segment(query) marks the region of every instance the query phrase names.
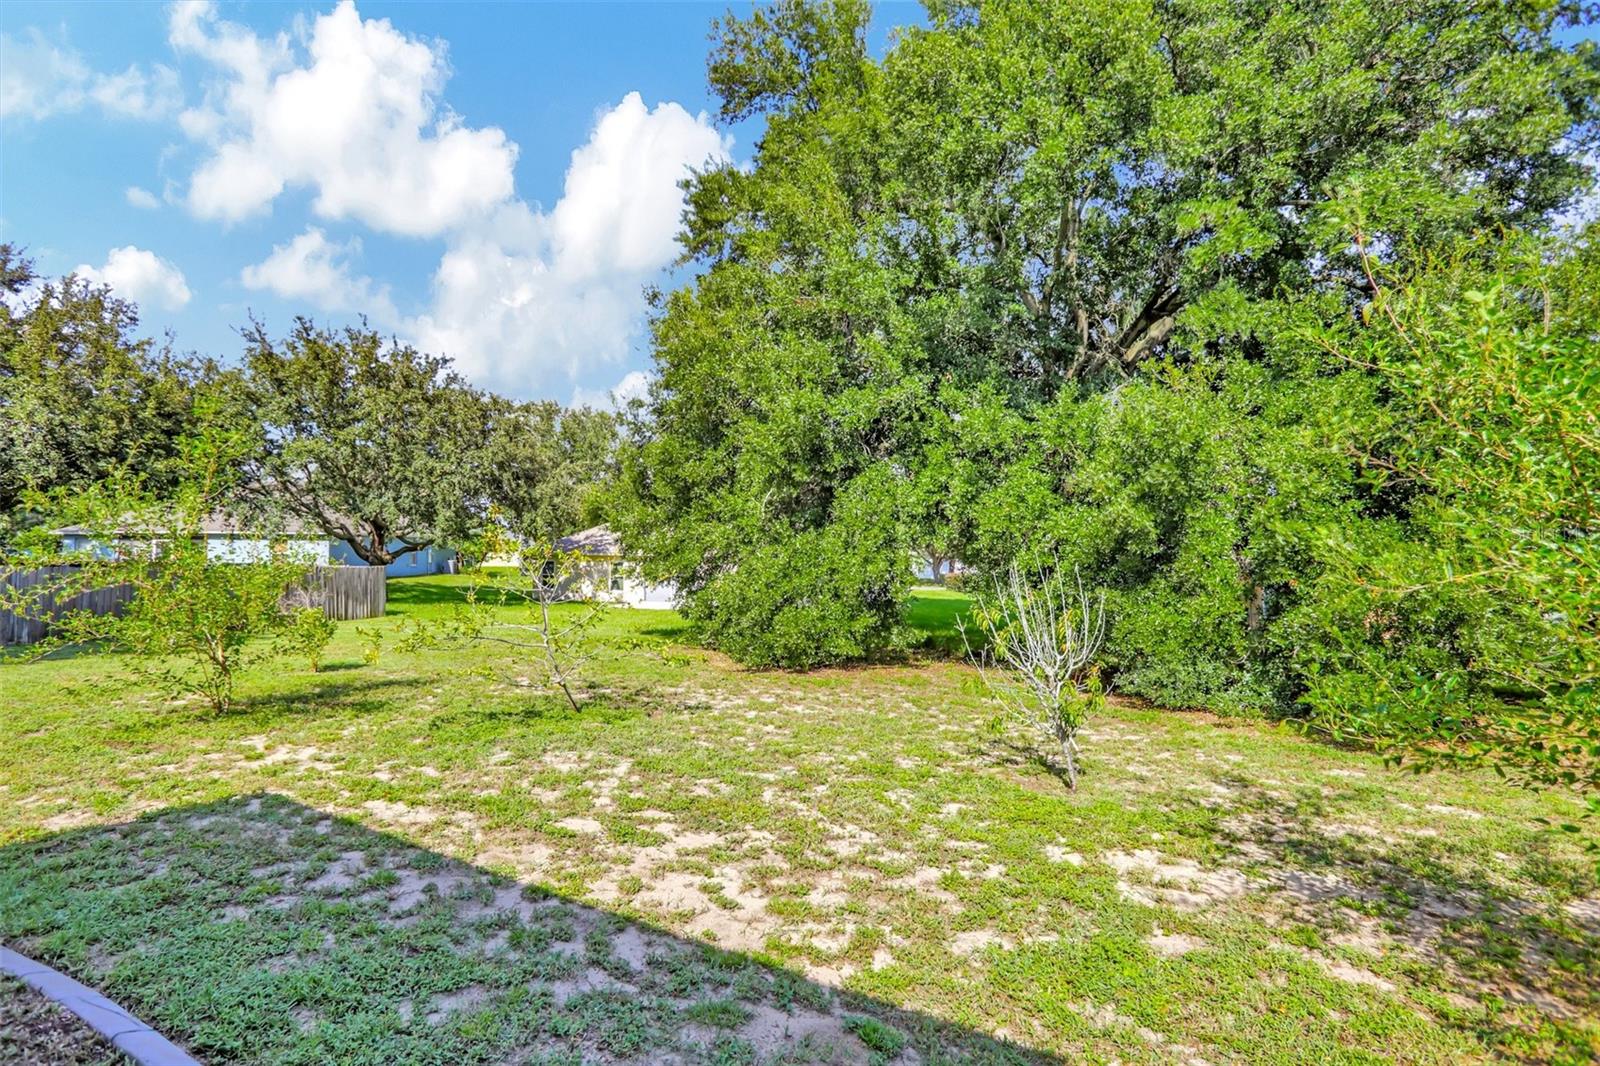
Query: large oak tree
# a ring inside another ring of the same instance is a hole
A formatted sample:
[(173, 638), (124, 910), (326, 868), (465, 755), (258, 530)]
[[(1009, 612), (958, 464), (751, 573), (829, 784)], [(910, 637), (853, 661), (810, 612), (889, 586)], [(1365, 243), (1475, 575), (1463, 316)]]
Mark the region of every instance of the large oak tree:
[[(892, 641), (913, 546), (933, 544), (969, 557), (982, 549), (975, 508), (992, 528), (1029, 517), (992, 494), (1006, 457), (973, 455), (973, 439), (1030, 459), (1039, 487), (1063, 492), (1074, 440), (1048, 436), (1036, 413), (1052, 404), (1111, 392), (1155, 366), (1264, 362), (1271, 307), (1306, 298), (1328, 313), (1350, 316), (1374, 295), (1339, 204), (1360, 200), (1362, 245), (1381, 258), (1422, 257), (1471, 231), (1539, 222), (1587, 188), (1586, 154), (1595, 144), (1596, 65), (1592, 46), (1562, 47), (1557, 31), (1582, 15), (1576, 4), (1187, 0), (931, 3), (929, 26), (902, 31), (880, 61), (868, 54), (866, 4), (783, 1), (717, 24), (709, 73), (726, 121), (766, 117), (752, 166), (710, 168), (690, 182), (683, 242), (696, 279), (660, 301), (652, 331), (659, 374), (627, 464), (634, 504), (624, 526), (657, 575), (678, 580), (705, 635), (749, 661), (826, 662)], [(1221, 531), (1213, 584), (1240, 586), (1239, 614), (1262, 585), (1251, 547)], [(1229, 480), (1266, 484), (1224, 462)]]
[(257, 322), (247, 331), (245, 398), (260, 432), (260, 447), (249, 463), (247, 482), (256, 500), (344, 541), (369, 565), (386, 565), (412, 551), (471, 535), (480, 516), (491, 422), (488, 400), (449, 367), (449, 359), (422, 354), (364, 327), (333, 331), (301, 318), (280, 343)]

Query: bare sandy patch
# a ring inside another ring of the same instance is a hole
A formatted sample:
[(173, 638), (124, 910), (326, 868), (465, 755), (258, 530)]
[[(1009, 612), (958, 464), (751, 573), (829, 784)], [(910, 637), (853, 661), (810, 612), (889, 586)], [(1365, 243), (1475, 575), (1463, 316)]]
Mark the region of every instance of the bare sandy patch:
[[(1103, 858), (1119, 875), (1118, 890), (1126, 899), (1152, 906), (1164, 905), (1187, 911), (1199, 910), (1245, 894), (1249, 883), (1240, 871), (1226, 867), (1208, 871), (1191, 859), (1164, 860), (1158, 850), (1140, 849), (1132, 852), (1108, 852)], [(1129, 874), (1136, 874), (1148, 880), (1150, 884), (1133, 883), (1128, 880)]]
[(629, 994), (637, 992), (636, 986), (619, 980), (599, 968), (592, 967), (585, 970), (576, 977), (551, 982), (544, 986), (550, 990), (558, 1006), (564, 1006), (572, 998), (590, 992), (615, 992)]
[(654, 939), (646, 935), (638, 926), (630, 925), (612, 938), (610, 947), (613, 954), (636, 972), (645, 969), (647, 959), (655, 944)]
[(304, 886), (307, 890), (315, 892), (343, 890), (355, 884), (365, 872), (366, 864), (365, 853), (358, 851), (347, 851), (342, 853), (317, 877)]
[(813, 1053), (828, 1057), (813, 1057), (808, 1061), (830, 1064), (863, 1064), (871, 1061), (868, 1049), (845, 1028), (842, 1015), (805, 1010), (789, 1014), (767, 1006), (758, 1006), (753, 1009), (752, 1018), (739, 1029), (738, 1035), (755, 1047), (759, 1059), (764, 1060), (792, 1050), (798, 1045), (808, 1042)]
[(1181, 933), (1165, 933), (1159, 925), (1154, 927), (1152, 934), (1145, 941), (1152, 951), (1163, 957), (1176, 957), (1207, 947), (1206, 942), (1196, 937)]
[(401, 825), (410, 826), (425, 825), (438, 821), (442, 816), (441, 812), (428, 807), (413, 807), (405, 803), (380, 800), (370, 800), (363, 803), (362, 807), (381, 821)]
[(949, 943), (949, 949), (952, 954), (963, 957), (968, 957), (992, 947), (997, 947), (1003, 950), (1012, 950), (1015, 946), (1014, 941), (992, 929), (979, 929), (957, 933)]
[(486, 1004), (491, 998), (489, 990), (480, 985), (471, 985), (456, 991), (434, 997), (424, 1019), (429, 1025), (438, 1026), (455, 1014), (469, 1012)]
[(1329, 975), (1347, 983), (1369, 987), (1388, 994), (1394, 994), (1399, 990), (1394, 983), (1376, 974), (1341, 959), (1334, 958), (1308, 949), (1300, 948), (1297, 952), (1320, 968)]

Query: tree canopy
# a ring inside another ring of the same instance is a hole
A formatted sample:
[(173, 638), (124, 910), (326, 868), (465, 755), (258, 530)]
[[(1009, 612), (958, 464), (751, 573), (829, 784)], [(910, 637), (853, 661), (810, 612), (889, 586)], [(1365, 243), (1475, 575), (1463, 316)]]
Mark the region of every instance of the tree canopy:
[(865, 4), (781, 2), (717, 24), (709, 72), (726, 120), (766, 116), (752, 166), (711, 168), (690, 182), (683, 243), (699, 274), (658, 303), (652, 329), (658, 378), (624, 464), (631, 504), (621, 524), (656, 576), (676, 578), (704, 635), (743, 659), (796, 664), (850, 658), (894, 643), (913, 546), (998, 568), (1025, 551), (1075, 553), (1123, 601), (1107, 650), (1136, 689), (1176, 702), (1205, 699), (1257, 706), (1293, 698), (1303, 685), (1273, 652), (1263, 622), (1321, 562), (1320, 548), (1284, 533), (1283, 522), (1383, 514), (1398, 501), (1366, 484), (1354, 443), (1382, 413), (1379, 382), (1303, 339), (1309, 328), (1355, 327), (1378, 291), (1370, 267), (1406, 268), (1495, 227), (1535, 227), (1589, 188), (1599, 74), (1593, 45), (1561, 46), (1556, 31), (1582, 15), (1577, 5), (1188, 2), (931, 4), (929, 26), (903, 30), (880, 61), (867, 53)]
[(333, 331), (301, 318), (283, 342), (275, 342), (259, 323), (248, 330), (243, 396), (259, 433), (258, 447), (248, 461), (248, 488), (259, 505), (279, 510), (346, 542), (367, 564), (380, 565), (444, 539), (463, 539), (472, 533), (483, 483), (491, 425), (486, 399), (449, 368), (449, 360), (390, 342), (366, 327)]
[(106, 288), (73, 276), (55, 280), (39, 279), (31, 262), (15, 247), (0, 243), (0, 541), (33, 521), (23, 499), (27, 493), (78, 492), (122, 469), (137, 472), (151, 492), (171, 488), (179, 475), (178, 441), (194, 428), (196, 396), (215, 382), (220, 372), (210, 360), (180, 357), (137, 336), (138, 309)]

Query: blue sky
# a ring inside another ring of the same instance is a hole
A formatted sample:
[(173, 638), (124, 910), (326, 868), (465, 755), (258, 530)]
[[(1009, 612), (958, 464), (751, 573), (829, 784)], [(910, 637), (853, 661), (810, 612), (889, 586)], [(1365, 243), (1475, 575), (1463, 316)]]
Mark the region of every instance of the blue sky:
[[(177, 347), (232, 360), (240, 353), (238, 329), (253, 313), (280, 335), (298, 313), (335, 325), (365, 313), (374, 325), (430, 351), (448, 354), (478, 383), (511, 395), (599, 402), (614, 388), (638, 389), (649, 363), (642, 332), (645, 286), (670, 282), (682, 174), (711, 158), (747, 162), (759, 126), (717, 127), (705, 76), (708, 27), (726, 3), (205, 3), (8, 3), (0, 4), (0, 239), (24, 246), (48, 276), (82, 268), (140, 302), (147, 333), (172, 333)], [(872, 44), (881, 55), (893, 26), (922, 20), (920, 5), (883, 2), (876, 11)]]
[[(140, 301), (146, 332), (173, 332), (177, 347), (232, 359), (239, 353), (238, 327), (253, 313), (280, 334), (298, 313), (337, 324), (365, 312), (376, 325), (432, 351), (445, 351), (479, 383), (518, 396), (595, 399), (649, 366), (641, 328), (644, 285), (667, 281), (684, 168), (715, 158), (748, 160), (757, 126), (718, 127), (704, 73), (709, 25), (727, 3), (548, 4), (392, 3), (45, 4), (11, 1), (0, 8), (0, 239), (24, 245), (46, 275), (82, 268)], [(888, 3), (879, 9), (873, 38), (881, 50), (891, 25), (921, 19), (916, 5)]]

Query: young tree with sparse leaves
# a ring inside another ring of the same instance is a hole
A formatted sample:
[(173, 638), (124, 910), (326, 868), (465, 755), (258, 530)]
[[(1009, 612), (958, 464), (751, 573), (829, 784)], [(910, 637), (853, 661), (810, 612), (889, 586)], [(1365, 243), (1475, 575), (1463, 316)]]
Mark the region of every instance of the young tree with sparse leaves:
[(278, 543), (259, 559), (221, 565), (209, 559), (202, 519), (230, 502), (234, 464), (250, 444), (251, 431), (213, 422), (177, 443), (182, 477), (171, 491), (153, 496), (136, 478), (119, 475), (80, 491), (37, 502), (88, 531), (89, 549), (72, 554), (36, 547), (17, 561), (29, 568), (58, 567), (44, 583), (0, 592), (7, 609), (29, 616), (42, 608), (46, 595), (59, 602), (84, 592), (121, 586), (131, 589), (132, 597), (116, 614), (75, 608), (53, 621), (48, 638), (31, 648), (33, 659), (63, 647), (97, 642), (127, 655), (121, 660), (133, 674), (174, 694), (199, 695), (219, 714), (232, 708), (238, 672), (279, 652), (272, 639), (282, 637), (296, 617), (285, 608), (285, 597), (304, 581), (312, 564)]

